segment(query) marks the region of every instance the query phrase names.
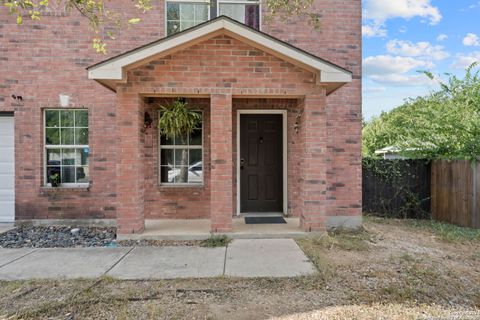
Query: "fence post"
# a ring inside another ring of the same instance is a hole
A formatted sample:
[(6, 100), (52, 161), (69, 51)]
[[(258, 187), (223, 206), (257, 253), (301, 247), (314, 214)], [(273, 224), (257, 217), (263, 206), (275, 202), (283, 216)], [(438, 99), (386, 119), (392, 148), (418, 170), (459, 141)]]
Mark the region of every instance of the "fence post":
[(473, 161), (472, 164), (472, 176), (473, 174), (472, 181), (473, 185), (472, 192), (473, 190), (472, 217), (472, 228), (476, 228), (477, 226), (478, 210), (477, 205), (478, 189), (479, 187), (477, 181), (477, 174), (480, 174), (477, 170), (477, 161)]

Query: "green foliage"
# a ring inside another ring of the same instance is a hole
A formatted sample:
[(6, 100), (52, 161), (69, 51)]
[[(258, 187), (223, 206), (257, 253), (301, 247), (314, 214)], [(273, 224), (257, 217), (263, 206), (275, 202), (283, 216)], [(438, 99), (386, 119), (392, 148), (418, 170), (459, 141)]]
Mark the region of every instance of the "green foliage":
[(53, 188), (54, 187), (58, 187), (60, 185), (61, 181), (60, 175), (58, 173), (54, 173), (49, 176), (49, 180)]
[(277, 16), (284, 20), (285, 20), (292, 16), (298, 16), (306, 18), (312, 26), (316, 29), (320, 29), (320, 15), (312, 11), (311, 7), (314, 1), (315, 0), (293, 0), (295, 1), (287, 0), (266, 0), (267, 14), (265, 18), (268, 21), (272, 19)]
[(406, 219), (409, 218), (422, 219), (431, 218), (426, 205), (430, 198), (418, 187), (424, 182), (418, 182), (422, 175), (422, 170), (429, 160), (388, 160), (369, 158), (363, 158), (362, 164), (365, 180), (368, 184), (374, 182), (375, 187), (374, 192), (371, 191), (367, 192), (369, 199), (368, 204), (364, 203), (367, 212), (381, 217), (398, 218)]
[(454, 243), (480, 243), (480, 229), (476, 229), (454, 225), (449, 223), (441, 222), (433, 220), (421, 220), (411, 219), (399, 220), (365, 215), (364, 218), (366, 222), (391, 225), (396, 226), (405, 226), (426, 231), (433, 234), (443, 241)]
[[(114, 8), (115, 1), (97, 0), (55, 0), (51, 1), (45, 0), (0, 0), (0, 4), (8, 8), (10, 14), (17, 15), (17, 24), (23, 24), (23, 16), (27, 16), (34, 20), (40, 20), (41, 12), (53, 7), (54, 5), (62, 7), (67, 11), (73, 9), (81, 13), (88, 21), (95, 35), (93, 39), (93, 48), (100, 53), (106, 53), (107, 49), (104, 37), (115, 39), (117, 34), (121, 32), (127, 26), (138, 23), (142, 20), (137, 17), (126, 17), (124, 13)], [(144, 12), (152, 9), (151, 0), (132, 0), (132, 4), (139, 10)]]
[(224, 247), (228, 245), (228, 244), (233, 240), (225, 235), (213, 235), (208, 238), (202, 241), (200, 244), (201, 247), (208, 247), (212, 248), (217, 247)]
[[(440, 81), (440, 90), (433, 92), (426, 96), (412, 99), (403, 105), (364, 124), (362, 143), (362, 150), (364, 157), (376, 157), (374, 151), (389, 146), (395, 146), (403, 150), (400, 154), (413, 158), (444, 159), (465, 159), (474, 160), (480, 158), (480, 70), (474, 71), (478, 64), (472, 64), (466, 71), (465, 77), (461, 79), (448, 73), (448, 80), (444, 82)], [(431, 73), (425, 72), (426, 76), (433, 78)]]
[(176, 99), (174, 102), (168, 105), (160, 105), (159, 108), (161, 113), (158, 125), (161, 134), (165, 136), (169, 139), (173, 139), (176, 137), (182, 138), (185, 142), (192, 133), (200, 126), (202, 118), (201, 114), (193, 108), (190, 108), (186, 102)]
[(451, 242), (455, 243), (460, 242), (480, 242), (480, 229), (476, 229), (458, 226), (452, 224), (430, 220), (419, 221), (417, 220), (407, 220), (408, 224), (417, 228), (425, 229), (439, 237), (441, 239), (447, 242)]
[[(105, 37), (114, 40), (119, 33), (126, 27), (139, 23), (142, 20), (138, 17), (126, 17), (125, 13), (115, 8), (116, 1), (99, 0), (0, 0), (0, 5), (7, 7), (10, 13), (17, 16), (17, 24), (22, 25), (24, 16), (28, 16), (33, 20), (39, 20), (42, 11), (47, 10), (53, 6), (52, 2), (62, 6), (67, 10), (75, 9), (82, 14), (88, 21), (95, 34), (92, 45), (95, 50), (99, 53), (107, 54), (107, 46), (105, 42)], [(320, 25), (320, 18), (319, 14), (312, 12), (311, 7), (313, 0), (267, 0), (267, 12), (266, 21), (276, 16), (278, 16), (284, 19), (294, 15), (306, 17), (313, 26), (318, 29)], [(140, 11), (146, 12), (152, 9), (151, 0), (131, 0), (132, 5)]]

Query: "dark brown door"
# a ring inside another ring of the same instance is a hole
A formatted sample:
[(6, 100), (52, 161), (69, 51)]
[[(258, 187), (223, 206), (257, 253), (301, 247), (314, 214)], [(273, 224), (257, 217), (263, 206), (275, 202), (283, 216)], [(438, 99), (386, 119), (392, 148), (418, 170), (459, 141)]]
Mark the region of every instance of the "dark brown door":
[(240, 116), (240, 183), (241, 201), (240, 208), (242, 213), (250, 213), (283, 212), (283, 163), (282, 158), (283, 154), (282, 131), (282, 115), (272, 114), (245, 114)]

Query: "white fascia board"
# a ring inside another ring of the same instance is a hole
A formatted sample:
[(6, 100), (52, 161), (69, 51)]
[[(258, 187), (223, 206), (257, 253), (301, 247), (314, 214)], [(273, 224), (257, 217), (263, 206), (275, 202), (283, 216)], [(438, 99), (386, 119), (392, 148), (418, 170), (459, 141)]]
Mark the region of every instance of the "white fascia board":
[(226, 19), (219, 19), (219, 20), (208, 23), (201, 27), (178, 35), (166, 40), (139, 48), (131, 52), (95, 66), (88, 70), (88, 78), (99, 80), (123, 80), (124, 74), (123, 70), (128, 66), (162, 53), (163, 52), (185, 44), (196, 39), (204, 37), (209, 34), (223, 29), (258, 45), (258, 47), (267, 49), (316, 70), (320, 71), (320, 82), (339, 82), (344, 83), (353, 81), (351, 73), (339, 67), (330, 64), (289, 46), (239, 24), (230, 21)]
[(338, 82), (345, 83), (352, 82), (352, 76), (350, 73), (342, 72), (338, 72), (330, 73), (322, 71), (321, 70), (320, 77), (320, 82), (327, 82), (331, 83), (334, 82)]

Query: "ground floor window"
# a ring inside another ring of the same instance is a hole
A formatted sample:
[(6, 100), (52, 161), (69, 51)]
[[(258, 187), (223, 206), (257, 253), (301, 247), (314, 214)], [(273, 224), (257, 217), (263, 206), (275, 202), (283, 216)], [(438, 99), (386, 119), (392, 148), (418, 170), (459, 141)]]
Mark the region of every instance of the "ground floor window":
[(194, 185), (203, 184), (203, 128), (201, 127), (193, 132), (190, 136), (181, 137), (177, 137), (170, 139), (164, 136), (160, 135), (160, 184), (175, 185)]
[(59, 183), (67, 185), (88, 184), (89, 180), (89, 139), (88, 116), (88, 110), (82, 109), (71, 109), (67, 110), (51, 109), (47, 109), (44, 114), (45, 158), (45, 184), (52, 185)]

